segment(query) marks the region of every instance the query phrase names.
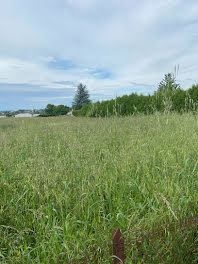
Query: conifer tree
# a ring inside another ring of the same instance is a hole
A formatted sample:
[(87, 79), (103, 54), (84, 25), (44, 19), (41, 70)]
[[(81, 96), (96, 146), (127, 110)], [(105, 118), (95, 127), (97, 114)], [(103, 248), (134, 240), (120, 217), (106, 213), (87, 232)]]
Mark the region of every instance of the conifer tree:
[(176, 79), (174, 75), (170, 73), (167, 74), (166, 73), (164, 78), (160, 83), (158, 87), (158, 91), (164, 92), (165, 91), (175, 91), (180, 88), (180, 85), (176, 83)]
[(75, 110), (77, 110), (81, 109), (82, 105), (82, 104), (89, 103), (90, 101), (89, 97), (89, 93), (87, 89), (86, 85), (84, 85), (81, 83), (80, 83), (77, 88), (77, 90), (72, 104), (72, 108)]

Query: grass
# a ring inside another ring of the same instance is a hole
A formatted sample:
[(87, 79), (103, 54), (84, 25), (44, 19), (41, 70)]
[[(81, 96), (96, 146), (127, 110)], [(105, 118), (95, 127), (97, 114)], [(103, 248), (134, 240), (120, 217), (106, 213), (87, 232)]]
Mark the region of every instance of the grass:
[[(161, 224), (179, 218), (183, 218), (198, 214), (198, 180), (198, 116), (189, 114), (181, 115), (176, 114), (164, 115), (157, 115), (99, 119), (73, 118), (64, 118), (6, 119), (0, 120), (0, 263), (69, 263), (69, 260), (82, 254), (91, 247), (96, 247), (96, 251), (100, 250), (105, 242), (111, 241), (113, 231), (118, 227), (124, 232), (137, 228), (151, 229), (154, 223)], [(102, 263), (111, 263), (111, 257), (107, 253)]]

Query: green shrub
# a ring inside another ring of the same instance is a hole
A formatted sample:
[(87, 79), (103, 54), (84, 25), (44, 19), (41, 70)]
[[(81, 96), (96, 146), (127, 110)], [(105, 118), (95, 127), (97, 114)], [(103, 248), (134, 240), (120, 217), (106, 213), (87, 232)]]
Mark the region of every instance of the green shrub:
[(78, 117), (79, 116), (83, 116), (81, 112), (81, 110), (73, 110), (72, 112), (73, 116)]

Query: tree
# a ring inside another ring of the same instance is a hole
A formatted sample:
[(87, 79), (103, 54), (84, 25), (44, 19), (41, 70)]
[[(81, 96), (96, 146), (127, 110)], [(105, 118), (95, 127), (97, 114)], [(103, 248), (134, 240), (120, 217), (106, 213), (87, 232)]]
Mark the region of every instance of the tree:
[(77, 90), (72, 104), (72, 108), (75, 110), (77, 110), (81, 109), (82, 105), (83, 104), (88, 103), (90, 102), (89, 97), (89, 93), (86, 87), (86, 85), (84, 85), (81, 83), (80, 83), (77, 88)]
[(65, 115), (69, 112), (70, 108), (67, 106), (62, 105), (58, 105), (56, 106), (52, 104), (48, 104), (45, 109), (44, 111), (44, 115), (47, 116), (56, 116)]
[(192, 86), (188, 91), (189, 94), (194, 102), (198, 103), (198, 84), (193, 84)]
[(167, 91), (175, 91), (180, 88), (180, 85), (176, 83), (176, 79), (174, 75), (170, 73), (166, 74), (165, 75), (165, 76), (163, 80), (161, 81), (158, 87), (158, 91), (162, 92)]
[(52, 104), (48, 104), (45, 109), (45, 113), (49, 116), (53, 116), (54, 114), (54, 110), (55, 106)]
[(163, 110), (161, 111), (167, 112), (171, 111), (173, 107), (173, 104), (172, 99), (174, 94), (177, 90), (181, 89), (179, 84), (176, 83), (176, 79), (174, 75), (175, 74), (168, 73), (167, 75), (166, 73), (164, 78), (159, 84), (157, 92), (155, 93), (157, 105), (158, 105), (158, 110)]
[(54, 109), (54, 115), (58, 116), (61, 115), (66, 115), (69, 111), (69, 107), (62, 105), (57, 105), (59, 106), (55, 106)]

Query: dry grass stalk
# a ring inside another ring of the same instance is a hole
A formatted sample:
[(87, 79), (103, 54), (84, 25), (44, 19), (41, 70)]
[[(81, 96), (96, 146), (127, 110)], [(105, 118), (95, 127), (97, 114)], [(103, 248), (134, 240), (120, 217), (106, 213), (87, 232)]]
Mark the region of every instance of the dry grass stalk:
[(178, 220), (177, 216), (176, 216), (171, 207), (169, 202), (163, 194), (159, 192), (158, 194), (159, 194), (164, 202), (167, 206), (169, 210), (175, 219)]

